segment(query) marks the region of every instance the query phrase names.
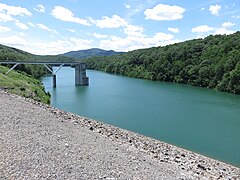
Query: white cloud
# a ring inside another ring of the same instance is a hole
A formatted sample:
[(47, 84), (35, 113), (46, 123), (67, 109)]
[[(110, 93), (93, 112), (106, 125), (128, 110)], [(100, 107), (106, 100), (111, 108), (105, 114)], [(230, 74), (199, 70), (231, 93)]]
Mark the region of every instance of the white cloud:
[(95, 24), (96, 24), (97, 27), (104, 28), (118, 28), (124, 26), (126, 26), (128, 24), (126, 20), (117, 15), (113, 15), (111, 18), (106, 16), (102, 17), (102, 19), (100, 20), (95, 20), (91, 19), (91, 22)]
[[(236, 31), (228, 29), (226, 28), (231, 27), (229, 26), (233, 24), (225, 23), (225, 25), (223, 22), (222, 27), (210, 27), (206, 25), (196, 26), (198, 27), (192, 28), (192, 32), (197, 33), (198, 33), (197, 38), (203, 38), (211, 34), (215, 35), (219, 34), (221, 35), (225, 34), (227, 35), (235, 33)], [(224, 25), (226, 26), (224, 28), (223, 24)]]
[(63, 38), (59, 40), (48, 41), (32, 39), (28, 39), (28, 37), (14, 36), (8, 36), (6, 37), (0, 37), (0, 44), (4, 44), (5, 45), (14, 47), (34, 54), (45, 55), (54, 55), (59, 54), (70, 51), (75, 50), (87, 49), (91, 48), (91, 45), (92, 41), (90, 40), (75, 38)]
[(3, 26), (0, 26), (0, 32), (6, 32), (11, 31), (11, 29), (7, 27)]
[(4, 12), (2, 13), (12, 16), (10, 15), (17, 16), (17, 15), (24, 16), (30, 16), (33, 14), (25, 8), (24, 8), (17, 6), (11, 6), (1, 3), (0, 4), (0, 12)]
[(144, 28), (140, 26), (129, 25), (128, 24), (126, 28), (124, 28), (124, 33), (129, 36), (141, 37), (145, 36), (143, 34)]
[(160, 32), (158, 34), (157, 32), (153, 38), (152, 37), (153, 41), (161, 42), (168, 41), (169, 41), (173, 39), (175, 37), (171, 34), (168, 34)]
[(125, 7), (126, 9), (130, 9), (132, 7), (128, 4), (126, 4)]
[[(99, 48), (107, 49), (111, 49), (121, 51), (127, 51), (136, 49), (145, 48), (156, 46), (161, 46), (178, 42), (172, 34), (168, 34), (159, 32), (152, 36), (148, 37), (143, 33), (144, 29), (140, 26), (127, 25), (123, 31), (127, 37), (123, 38), (116, 36), (109, 36), (102, 34), (94, 33), (90, 35), (100, 38), (105, 38), (101, 39), (98, 45)], [(0, 38), (0, 43), (22, 49), (28, 52), (36, 54), (58, 54), (74, 50), (88, 49), (92, 47), (93, 40), (76, 38), (69, 38), (63, 37), (58, 40), (53, 40), (33, 39), (29, 37), (25, 34), (19, 34), (19, 36), (9, 36), (4, 38)], [(35, 27), (39, 27), (39, 24), (36, 24)]]
[(214, 33), (215, 35), (219, 34), (222, 35), (226, 34), (227, 35), (235, 33), (235, 31), (227, 29), (223, 27), (219, 27), (221, 28), (216, 28)]
[(222, 25), (222, 27), (227, 28), (231, 27), (236, 25), (236, 24), (229, 21), (228, 22), (224, 22)]
[(221, 10), (221, 6), (217, 4), (216, 5), (212, 5), (209, 7), (209, 11), (213, 14), (211, 15), (219, 16), (219, 11)]
[(9, 45), (7, 46), (21, 47), (25, 45), (26, 45), (26, 40), (21, 37), (17, 36), (9, 36), (7, 37), (0, 37), (0, 44)]
[(75, 33), (77, 31), (74, 29), (67, 28), (66, 30), (72, 33)]
[(27, 24), (32, 27), (36, 27), (35, 26), (33, 23), (29, 22)]
[(44, 5), (40, 4), (36, 6), (38, 7), (36, 8), (32, 8), (35, 10), (40, 13), (45, 13), (45, 9)]
[(206, 10), (205, 9), (205, 7), (203, 7), (199, 10), (202, 11)]
[(15, 25), (19, 27), (19, 28), (23, 30), (27, 30), (28, 28), (29, 27), (25, 24), (18, 21), (14, 24), (17, 24)]
[(36, 24), (37, 27), (43, 30), (51, 32), (53, 31), (45, 25), (43, 24)]
[(104, 34), (100, 34), (95, 32), (91, 35), (98, 39), (101, 39), (108, 38), (108, 35)]
[(83, 25), (88, 26), (90, 26), (90, 22), (89, 24), (88, 20), (79, 18), (80, 17), (75, 17), (73, 13), (68, 9), (61, 6), (55, 6), (53, 10), (52, 9), (51, 13), (55, 18), (60, 20), (63, 21), (68, 22), (72, 22)]
[(51, 32), (57, 34), (59, 33), (55, 30), (53, 29), (51, 29), (45, 25), (40, 23), (36, 24), (34, 24), (31, 22), (27, 22), (27, 23), (30, 27), (35, 28), (35, 27), (45, 31)]
[(176, 20), (181, 19), (183, 18), (183, 14), (185, 11), (185, 9), (181, 7), (177, 6), (173, 6), (162, 4), (158, 4), (158, 5), (151, 9), (146, 9), (144, 12), (145, 16), (146, 15), (145, 19), (157, 20), (161, 21), (166, 20)]
[(202, 25), (198, 26), (194, 28), (192, 28), (192, 32), (195, 33), (206, 33), (214, 30), (214, 28), (212, 27), (207, 26), (209, 25)]
[(146, 10), (146, 8), (152, 7), (156, 4), (156, 0), (128, 0), (129, 3), (128, 4), (130, 5), (130, 9), (127, 10), (127, 14), (126, 14), (125, 18), (131, 20), (133, 19), (133, 16), (139, 15)]
[(234, 16), (236, 15), (230, 17), (233, 18), (240, 19), (240, 16)]
[[(0, 14), (0, 22), (7, 22), (16, 20), (13, 18), (11, 18), (13, 17), (7, 14), (1, 13)], [(0, 12), (1, 12), (1, 11), (0, 10)]]
[(53, 55), (71, 51), (79, 50), (83, 49), (87, 49), (91, 48), (91, 45), (92, 41), (90, 40), (75, 38), (65, 38), (65, 39), (54, 41), (53, 41), (36, 42), (33, 47), (25, 47), (30, 49), (29, 50), (29, 51), (36, 54), (40, 54), (44, 55), (49, 54)]
[(175, 40), (173, 35), (159, 32), (160, 33), (156, 33), (153, 37), (145, 37), (145, 35), (139, 36), (132, 36), (130, 35), (125, 38), (123, 38), (115, 36), (111, 36), (109, 39), (100, 41), (100, 48), (107, 49), (113, 49), (117, 51), (128, 51), (132, 50), (159, 46), (163, 46), (169, 44), (175, 43), (179, 41)]
[(19, 36), (25, 37), (27, 35), (25, 33), (21, 32), (20, 31)]
[(179, 29), (177, 28), (168, 28), (168, 31), (175, 33), (179, 33)]
[[(13, 21), (17, 22), (17, 20), (12, 17), (15, 16), (30, 16), (32, 15), (30, 11), (29, 11), (25, 8), (24, 8), (17, 6), (10, 6), (6, 4), (0, 3), (0, 22), (8, 22)], [(24, 27), (22, 26), (20, 25), (20, 27)]]

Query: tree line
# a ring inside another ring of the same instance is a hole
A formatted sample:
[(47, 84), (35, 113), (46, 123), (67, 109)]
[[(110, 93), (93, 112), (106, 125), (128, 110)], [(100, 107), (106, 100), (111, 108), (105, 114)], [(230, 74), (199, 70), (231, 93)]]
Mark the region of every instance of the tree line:
[(127, 53), (108, 57), (94, 57), (84, 60), (87, 64), (88, 68), (98, 70), (104, 71), (108, 73), (118, 74), (138, 78), (146, 79), (156, 81), (164, 81), (180, 83), (189, 85), (209, 88), (231, 93), (240, 94), (240, 32), (229, 35), (211, 35), (203, 39), (196, 39), (162, 47), (156, 47), (131, 51)]

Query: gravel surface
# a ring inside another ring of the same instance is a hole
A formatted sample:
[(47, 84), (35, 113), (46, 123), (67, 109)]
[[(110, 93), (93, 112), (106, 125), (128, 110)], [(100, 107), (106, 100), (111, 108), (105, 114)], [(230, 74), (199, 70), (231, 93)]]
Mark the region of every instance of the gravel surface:
[(110, 180), (117, 179), (218, 179), (240, 179), (240, 169), (235, 167), (197, 154), (153, 139), (128, 131), (69, 113), (57, 109), (40, 103), (1, 91), (0, 92), (0, 179), (106, 179)]

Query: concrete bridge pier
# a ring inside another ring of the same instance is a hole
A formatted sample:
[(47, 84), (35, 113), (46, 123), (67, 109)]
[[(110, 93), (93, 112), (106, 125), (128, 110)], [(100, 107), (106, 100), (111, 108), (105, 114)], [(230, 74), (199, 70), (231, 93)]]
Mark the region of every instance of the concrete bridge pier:
[(75, 66), (75, 85), (78, 86), (84, 86), (89, 85), (89, 79), (86, 75), (86, 64), (84, 63), (80, 63), (76, 65)]

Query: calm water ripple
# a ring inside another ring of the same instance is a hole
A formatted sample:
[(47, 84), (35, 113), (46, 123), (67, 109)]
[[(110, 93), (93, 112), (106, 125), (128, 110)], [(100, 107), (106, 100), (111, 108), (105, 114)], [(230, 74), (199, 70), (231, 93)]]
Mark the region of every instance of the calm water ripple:
[(46, 88), (52, 95), (52, 106), (84, 116), (152, 137), (205, 155), (223, 161), (233, 164), (240, 167), (240, 96), (231, 94), (223, 93), (212, 90), (171, 83), (155, 82), (113, 75), (108, 74), (96, 71), (88, 71), (87, 73), (90, 78), (90, 85), (87, 87), (74, 87), (74, 69), (65, 67), (57, 73), (57, 89), (52, 89), (52, 77), (43, 77), (42, 80)]

